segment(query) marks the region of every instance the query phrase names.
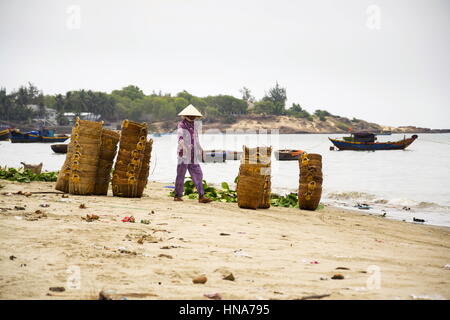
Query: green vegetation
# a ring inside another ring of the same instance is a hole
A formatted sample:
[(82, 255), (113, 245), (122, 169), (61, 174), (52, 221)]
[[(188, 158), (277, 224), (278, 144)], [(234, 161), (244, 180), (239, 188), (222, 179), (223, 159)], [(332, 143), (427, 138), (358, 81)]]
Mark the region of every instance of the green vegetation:
[[(23, 86), (7, 95), (6, 88), (0, 88), (0, 115), (2, 120), (10, 120), (14, 121), (21, 120), (30, 120), (36, 117), (42, 116), (44, 112), (44, 95), (33, 85), (29, 82), (28, 86)], [(39, 106), (39, 111), (35, 112), (27, 106), (31, 104)]]
[[(173, 96), (169, 93), (156, 92), (146, 95), (139, 87), (132, 85), (107, 93), (81, 89), (81, 90), (70, 91), (65, 94), (46, 95), (31, 83), (7, 94), (6, 88), (0, 88), (0, 113), (4, 121), (30, 121), (35, 118), (45, 116), (45, 107), (56, 110), (58, 125), (69, 125), (68, 120), (63, 113), (73, 113), (77, 115), (88, 113), (101, 116), (100, 120), (111, 121), (120, 121), (126, 118), (135, 121), (146, 121), (150, 123), (154, 122), (175, 120), (178, 113), (189, 104), (193, 105), (206, 115), (205, 122), (223, 121), (227, 123), (233, 123), (241, 115), (249, 113), (271, 115), (288, 115), (313, 120), (312, 115), (298, 104), (293, 103), (291, 108), (286, 108), (287, 94), (287, 89), (277, 83), (269, 89), (261, 100), (256, 100), (249, 88), (243, 87), (240, 91), (243, 97), (239, 98), (229, 95), (219, 95), (203, 97), (198, 97), (186, 91), (182, 91)], [(316, 110), (314, 114), (318, 116), (321, 120), (325, 120), (325, 116), (332, 115), (328, 112), (323, 110)], [(31, 110), (29, 105), (38, 105), (38, 111)], [(247, 109), (250, 104), (254, 105), (253, 109)]]
[(327, 111), (323, 110), (319, 110), (319, 109), (315, 111), (314, 114), (315, 115), (322, 121), (325, 121), (327, 116), (332, 116), (332, 114)]
[(299, 118), (304, 118), (310, 121), (313, 121), (313, 118), (311, 114), (307, 111), (303, 109), (300, 105), (300, 104), (293, 103), (291, 108), (287, 111), (288, 115), (290, 115)]
[[(235, 190), (231, 190), (226, 182), (222, 182), (221, 186), (223, 189), (217, 189), (211, 186), (208, 186), (207, 182), (203, 179), (203, 185), (205, 193), (205, 196), (215, 201), (226, 202), (237, 202), (237, 194)], [(191, 199), (198, 199), (198, 193), (193, 182), (190, 177), (185, 180), (184, 186), (184, 195)], [(176, 191), (172, 190), (169, 195), (173, 197), (175, 196), (175, 192)]]
[(30, 183), (32, 181), (40, 181), (53, 182), (57, 180), (58, 172), (46, 172), (38, 174), (31, 173), (31, 170), (20, 171), (14, 168), (0, 168), (0, 179), (1, 179), (26, 183)]
[[(205, 196), (215, 201), (234, 203), (237, 203), (237, 194), (235, 190), (230, 189), (228, 183), (224, 182), (221, 183), (221, 190), (208, 185), (204, 179), (203, 181), (203, 185), (205, 192)], [(298, 199), (297, 193), (292, 193), (282, 196), (272, 193), (271, 195), (270, 204), (275, 207), (299, 208)], [(198, 192), (196, 191), (195, 186), (191, 178), (187, 176), (184, 186), (184, 196), (186, 196), (190, 199), (198, 199)], [(176, 192), (173, 189), (169, 194), (169, 196), (174, 197)], [(318, 210), (323, 209), (325, 205), (319, 204)], [(238, 179), (237, 176), (234, 182), (236, 183)]]

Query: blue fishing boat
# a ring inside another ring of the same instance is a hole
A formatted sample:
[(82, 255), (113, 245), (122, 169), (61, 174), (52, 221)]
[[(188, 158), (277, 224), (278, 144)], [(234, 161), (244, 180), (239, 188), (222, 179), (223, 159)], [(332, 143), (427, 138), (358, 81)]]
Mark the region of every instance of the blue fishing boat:
[(404, 137), (404, 139), (402, 140), (391, 142), (392, 141), (384, 142), (375, 142), (376, 139), (375, 134), (371, 133), (363, 132), (358, 133), (352, 133), (350, 137), (346, 137), (342, 140), (328, 138), (338, 149), (343, 150), (369, 151), (386, 150), (402, 150), (406, 148), (415, 141), (419, 137), (416, 135), (414, 135), (409, 138)]
[(18, 129), (14, 130), (11, 130), (11, 143), (32, 143), (36, 142), (51, 143), (64, 142), (70, 137), (67, 135), (55, 135), (54, 130), (46, 129), (38, 130), (26, 132), (22, 132)]
[(10, 130), (8, 129), (4, 129), (6, 130), (0, 130), (0, 141), (6, 140), (10, 139)]

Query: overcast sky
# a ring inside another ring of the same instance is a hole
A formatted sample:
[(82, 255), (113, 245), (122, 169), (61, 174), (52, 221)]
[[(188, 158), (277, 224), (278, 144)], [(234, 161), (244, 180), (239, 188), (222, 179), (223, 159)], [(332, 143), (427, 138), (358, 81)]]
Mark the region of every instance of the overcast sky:
[(184, 89), (198, 96), (221, 94), (240, 96), (239, 89), (246, 85), (258, 99), (277, 81), (287, 88), (288, 103), (297, 102), (309, 111), (321, 108), (341, 116), (354, 117), (387, 125), (412, 125), (436, 128), (450, 128), (450, 0), (341, 0), (299, 1), (277, 0), (172, 0), (122, 1), (0, 0), (0, 85), (10, 91), (30, 81), (50, 95), (83, 88), (108, 92), (130, 84), (138, 85), (146, 94), (159, 90), (174, 94)]

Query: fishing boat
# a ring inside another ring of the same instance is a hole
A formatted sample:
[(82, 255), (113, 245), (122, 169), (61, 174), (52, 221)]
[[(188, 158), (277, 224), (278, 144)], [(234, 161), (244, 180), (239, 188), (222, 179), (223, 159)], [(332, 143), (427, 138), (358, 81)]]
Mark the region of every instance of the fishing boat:
[(402, 150), (406, 148), (415, 141), (419, 137), (416, 135), (414, 135), (409, 138), (404, 137), (404, 139), (398, 141), (390, 142), (392, 141), (384, 142), (376, 142), (377, 139), (375, 134), (366, 132), (360, 132), (358, 133), (352, 133), (350, 137), (344, 137), (343, 140), (329, 138), (330, 141), (340, 150), (372, 151), (383, 150)]
[(56, 153), (65, 154), (67, 153), (68, 145), (69, 144), (53, 144), (52, 146), (51, 144), (51, 149)]
[(1, 130), (0, 133), (0, 141), (2, 141), (10, 139), (10, 130), (8, 129), (4, 129), (6, 130)]
[(280, 150), (276, 150), (274, 153), (277, 160), (281, 161), (298, 160), (300, 157), (304, 152), (303, 150), (293, 150), (284, 149)]
[(26, 132), (21, 132), (20, 130), (16, 129), (10, 131), (11, 135), (11, 143), (29, 143), (38, 142), (49, 143), (62, 142), (66, 141), (69, 137), (68, 135), (58, 135), (54, 133), (54, 130), (46, 129), (32, 131)]
[(214, 163), (219, 162), (225, 162), (226, 160), (226, 152), (223, 150), (204, 150), (203, 153), (203, 162), (210, 162)]

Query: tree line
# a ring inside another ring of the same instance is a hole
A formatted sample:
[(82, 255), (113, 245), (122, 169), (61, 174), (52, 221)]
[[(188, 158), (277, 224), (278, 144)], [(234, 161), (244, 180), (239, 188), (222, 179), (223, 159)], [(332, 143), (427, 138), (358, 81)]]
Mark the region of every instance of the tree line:
[[(65, 94), (46, 95), (31, 83), (7, 94), (6, 88), (0, 88), (0, 120), (19, 121), (29, 121), (37, 117), (45, 116), (45, 107), (55, 109), (57, 113), (58, 124), (63, 125), (68, 124), (64, 114), (69, 112), (78, 115), (82, 113), (89, 113), (100, 115), (102, 120), (109, 121), (119, 121), (123, 119), (129, 119), (135, 121), (146, 121), (151, 122), (173, 120), (181, 110), (189, 104), (194, 104), (206, 117), (206, 121), (223, 121), (231, 124), (242, 114), (286, 115), (313, 120), (313, 114), (324, 122), (326, 116), (332, 116), (329, 112), (322, 110), (316, 110), (312, 115), (297, 103), (293, 103), (290, 109), (286, 107), (287, 96), (285, 87), (281, 86), (277, 83), (267, 91), (262, 99), (256, 100), (249, 89), (245, 87), (240, 90), (242, 96), (238, 98), (230, 95), (219, 95), (203, 97), (196, 96), (186, 91), (180, 92), (173, 96), (167, 93), (157, 92), (146, 95), (139, 87), (132, 85), (107, 93), (83, 89), (70, 91)], [(31, 104), (38, 105), (38, 111), (34, 111), (29, 108)]]

